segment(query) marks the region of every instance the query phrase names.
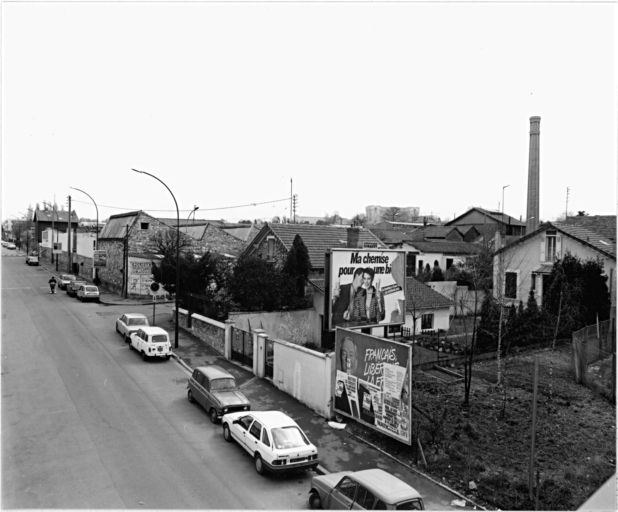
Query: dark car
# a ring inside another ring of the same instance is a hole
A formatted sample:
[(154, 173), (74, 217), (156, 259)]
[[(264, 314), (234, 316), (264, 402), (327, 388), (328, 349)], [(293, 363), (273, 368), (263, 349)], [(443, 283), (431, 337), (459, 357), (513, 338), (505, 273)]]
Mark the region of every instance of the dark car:
[(89, 284), (85, 281), (81, 280), (74, 280), (76, 281), (71, 281), (66, 287), (66, 291), (67, 295), (74, 297), (75, 297), (80, 286)]
[(237, 387), (234, 376), (224, 369), (216, 365), (195, 368), (188, 381), (187, 390), (187, 395), (190, 402), (197, 401), (209, 414), (211, 420), (214, 424), (219, 421), (222, 415), (233, 412), (250, 410), (250, 402), (246, 397)]

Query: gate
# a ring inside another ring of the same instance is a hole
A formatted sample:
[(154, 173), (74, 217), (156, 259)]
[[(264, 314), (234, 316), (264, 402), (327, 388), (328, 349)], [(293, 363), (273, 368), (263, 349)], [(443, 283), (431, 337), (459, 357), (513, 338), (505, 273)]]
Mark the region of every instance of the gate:
[(248, 367), (253, 367), (253, 335), (249, 332), (233, 327), (232, 327), (231, 359), (237, 361)]
[(273, 379), (274, 373), (274, 343), (272, 339), (266, 337), (265, 350), (265, 376), (269, 378)]

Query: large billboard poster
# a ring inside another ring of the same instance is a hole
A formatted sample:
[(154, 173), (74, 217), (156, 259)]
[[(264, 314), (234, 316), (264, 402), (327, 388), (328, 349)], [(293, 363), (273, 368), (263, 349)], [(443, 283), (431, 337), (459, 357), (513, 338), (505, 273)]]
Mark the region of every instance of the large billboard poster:
[(354, 419), (383, 433), (408, 444), (411, 444), (411, 346), (347, 329), (338, 328), (335, 335), (336, 371), (334, 398), (334, 411)]
[(128, 257), (128, 272), (127, 293), (133, 295), (150, 295), (150, 285), (153, 281), (152, 268), (152, 261), (133, 257)]
[(345, 249), (333, 249), (327, 258), (328, 266), (328, 299), (325, 303), (325, 308), (331, 308), (325, 313), (329, 320), (329, 330), (339, 327), (351, 328), (401, 324), (405, 322), (405, 251), (387, 250)]

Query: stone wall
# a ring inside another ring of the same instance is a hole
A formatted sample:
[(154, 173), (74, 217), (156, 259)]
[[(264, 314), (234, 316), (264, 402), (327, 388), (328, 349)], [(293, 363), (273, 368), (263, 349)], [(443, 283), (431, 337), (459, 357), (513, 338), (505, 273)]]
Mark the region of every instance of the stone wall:
[[(178, 308), (178, 323), (179, 327), (191, 333), (209, 345), (222, 355), (225, 351), (225, 324), (208, 318), (201, 315), (195, 314), (191, 314), (191, 327), (187, 326), (188, 312), (186, 309)], [(173, 307), (171, 315), (172, 324), (175, 320), (175, 310)]]

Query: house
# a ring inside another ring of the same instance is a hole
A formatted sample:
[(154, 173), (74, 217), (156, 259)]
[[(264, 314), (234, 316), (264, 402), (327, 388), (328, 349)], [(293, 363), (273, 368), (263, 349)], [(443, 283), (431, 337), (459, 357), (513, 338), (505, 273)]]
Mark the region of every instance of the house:
[(295, 237), (298, 233), (307, 248), (311, 266), (311, 277), (323, 277), (325, 269), (325, 255), (328, 250), (335, 248), (357, 247), (362, 248), (388, 248), (385, 244), (369, 230), (362, 228), (343, 227), (328, 225), (294, 224), (265, 223), (260, 231), (242, 253), (243, 256), (256, 256), (274, 263), (282, 267), (292, 246)]
[[(34, 232), (34, 238), (37, 244), (42, 243), (42, 233), (50, 227), (66, 234), (69, 224), (69, 212), (64, 210), (50, 209), (41, 209), (37, 208), (33, 214)], [(73, 210), (70, 216), (71, 229), (77, 228), (79, 224), (79, 218), (76, 212)]]
[(231, 234), (227, 230), (223, 229), (221, 224), (217, 223), (206, 222), (204, 223), (187, 224), (180, 227), (180, 232), (190, 237), (192, 244), (192, 249), (195, 254), (200, 255), (209, 252), (220, 254), (231, 258), (235, 258), (244, 250), (245, 244), (241, 239)]
[(406, 277), (406, 314), (404, 326), (408, 328), (415, 333), (442, 330), (447, 331), (450, 326), (450, 310), (453, 305), (453, 301), (420, 281), (413, 277)]
[(401, 247), (407, 251), (406, 274), (408, 276), (418, 275), (425, 271), (438, 267), (443, 271), (448, 269), (453, 265), (460, 263), (464, 263), (467, 258), (478, 255), (482, 249), (482, 245), (463, 241), (437, 240), (424, 240), (420, 241), (408, 240), (404, 240)]
[(604, 272), (609, 278), (607, 283), (613, 306), (615, 307), (616, 234), (616, 216), (591, 216), (587, 217), (570, 217), (564, 222), (545, 222), (535, 231), (496, 251), (494, 258), (494, 297), (502, 296), (508, 304), (526, 303), (530, 290), (533, 290), (537, 305), (541, 305), (547, 278), (551, 272), (554, 262), (562, 257), (568, 252), (582, 260), (597, 259), (603, 264)]
[[(68, 243), (68, 233), (59, 229), (49, 227), (41, 232), (42, 240), (39, 246), (39, 255), (40, 261), (47, 259), (51, 262), (55, 263), (58, 271), (71, 273), (77, 276), (90, 280), (94, 279), (95, 275), (94, 260), (94, 251), (96, 247), (96, 232), (89, 227), (73, 226), (71, 230), (71, 262), (69, 262)], [(58, 248), (57, 252), (53, 253), (55, 243)]]
[[(487, 244), (492, 241), (496, 232), (499, 231), (504, 239), (505, 236), (508, 243), (525, 234), (525, 223), (510, 216), (502, 212), (488, 210), (478, 207), (473, 207), (463, 214), (450, 221), (445, 223), (446, 226), (457, 226), (462, 232), (466, 233), (473, 226)], [(468, 234), (468, 241), (472, 237)]]

